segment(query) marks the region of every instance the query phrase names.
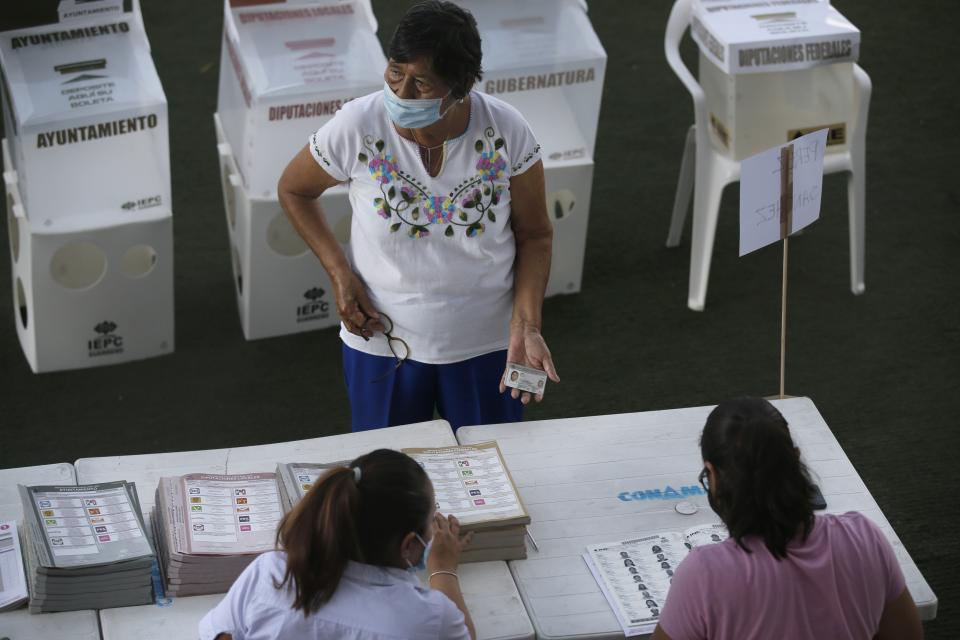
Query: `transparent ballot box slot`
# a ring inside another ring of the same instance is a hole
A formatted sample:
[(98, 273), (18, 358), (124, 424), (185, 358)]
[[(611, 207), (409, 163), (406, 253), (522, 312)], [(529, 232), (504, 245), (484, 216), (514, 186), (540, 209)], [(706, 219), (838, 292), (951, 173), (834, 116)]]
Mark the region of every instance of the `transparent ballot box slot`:
[(225, 3), (224, 27), (218, 97), (218, 112), (227, 143), (231, 146), (240, 176), (251, 197), (266, 198), (276, 197), (276, 183), (284, 167), (306, 143), (308, 136), (330, 118), (347, 101), (381, 89), (386, 61), (375, 33), (368, 4), (364, 0), (320, 2), (278, 3), (232, 7)]
[(471, 11), (476, 18), (482, 39), (484, 76), (477, 88), (518, 108), (530, 124), (542, 147), (545, 163), (567, 160), (580, 160), (593, 158), (607, 56), (589, 20), (586, 3), (581, 0), (459, 0), (459, 4)]
[(166, 99), (150, 55), (149, 43), (136, 14), (119, 14), (113, 17), (53, 24), (0, 33), (4, 122), (10, 150), (12, 169), (16, 171), (25, 208), (33, 218), (52, 221), (63, 217), (104, 213), (117, 215), (170, 206), (170, 179)]

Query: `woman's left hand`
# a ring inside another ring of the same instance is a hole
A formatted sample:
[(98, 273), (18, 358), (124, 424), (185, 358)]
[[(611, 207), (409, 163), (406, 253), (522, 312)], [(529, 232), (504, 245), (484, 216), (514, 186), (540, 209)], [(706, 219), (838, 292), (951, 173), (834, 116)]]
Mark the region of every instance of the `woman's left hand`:
[[(538, 328), (526, 326), (511, 325), (509, 343), (507, 355), (507, 362), (545, 371), (552, 382), (560, 383), (560, 380), (555, 368), (550, 351)], [(514, 399), (519, 398), (524, 405), (528, 404), (533, 396), (537, 402), (542, 401), (543, 393), (534, 395), (528, 392), (522, 392), (515, 388), (511, 388), (511, 395)], [(502, 394), (508, 388), (505, 383), (506, 370), (501, 378), (499, 389)]]

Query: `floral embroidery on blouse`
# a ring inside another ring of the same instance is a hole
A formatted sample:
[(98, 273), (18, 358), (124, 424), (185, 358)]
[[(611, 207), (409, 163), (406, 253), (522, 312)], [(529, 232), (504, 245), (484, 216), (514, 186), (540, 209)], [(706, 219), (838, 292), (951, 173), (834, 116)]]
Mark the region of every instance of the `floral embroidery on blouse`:
[(378, 156), (369, 161), (368, 168), (373, 178), (382, 184), (388, 184), (398, 178), (398, 167), (392, 155), (380, 152)]
[[(386, 151), (384, 141), (367, 134), (362, 138), (365, 151), (358, 154), (358, 160), (366, 165), (372, 177), (378, 184), (382, 196), (374, 199), (375, 212), (383, 219), (390, 222), (390, 232), (397, 232), (405, 227), (409, 238), (424, 238), (430, 235), (430, 225), (445, 225), (444, 237), (452, 237), (460, 227), (468, 238), (479, 237), (485, 230), (484, 220), (497, 222), (492, 208), (500, 202), (505, 188), (507, 163), (500, 151), (505, 145), (504, 139), (497, 137), (492, 127), (486, 127), (482, 138), (475, 141), (474, 148), (479, 157), (475, 165), (477, 173), (461, 182), (457, 188), (446, 196), (433, 194), (414, 177), (400, 169), (394, 157)], [(534, 156), (538, 146), (523, 162)]]
[(331, 166), (331, 162), (324, 154), (319, 147), (317, 143), (317, 135), (318, 134), (314, 133), (311, 139), (311, 141), (315, 154), (323, 161), (326, 166)]
[(523, 159), (512, 167), (512, 172), (517, 172), (539, 152), (541, 147), (538, 143)]

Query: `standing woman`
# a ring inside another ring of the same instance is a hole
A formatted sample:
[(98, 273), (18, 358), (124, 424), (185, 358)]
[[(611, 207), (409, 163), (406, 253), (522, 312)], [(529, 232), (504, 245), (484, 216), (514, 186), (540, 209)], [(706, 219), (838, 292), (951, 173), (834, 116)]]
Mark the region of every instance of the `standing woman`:
[(747, 640), (751, 639), (806, 640), (814, 638), (837, 640), (919, 640), (924, 636), (918, 614), (892, 546), (877, 526), (859, 512), (815, 516), (811, 504), (816, 491), (791, 437), (786, 420), (768, 401), (757, 398), (743, 398), (721, 403), (709, 415), (700, 440), (704, 467), (700, 479), (708, 493), (708, 502), (729, 530), (730, 537), (723, 542), (694, 548), (676, 570), (660, 620), (650, 640)]
[[(383, 90), (348, 102), (291, 161), (278, 182), (279, 202), (331, 277), (342, 322), (343, 362), (354, 431), (428, 420), (437, 412), (454, 426), (518, 421), (531, 396), (513, 389), (506, 395), (503, 377), (507, 361), (545, 370), (553, 381), (560, 382), (541, 332), (541, 307), (550, 268), (552, 229), (546, 209), (540, 147), (520, 112), (498, 99), (471, 90), (481, 75), (481, 43), (475, 20), (468, 11), (444, 0), (428, 0), (409, 8), (392, 37)], [(353, 212), (350, 247), (345, 255), (316, 200), (326, 189), (346, 182)]]
[[(436, 514), (434, 488), (418, 462), (400, 452), (378, 449), (322, 476), (304, 497), (282, 520), (277, 533), (278, 550), (259, 555), (239, 576), (223, 600), (202, 619), (199, 625), (199, 640), (324, 640), (328, 639), (383, 640), (468, 640), (477, 637), (459, 586), (457, 570), (461, 549), (470, 542), (469, 535), (461, 539), (457, 519)], [(422, 587), (415, 572), (426, 567), (428, 588)]]

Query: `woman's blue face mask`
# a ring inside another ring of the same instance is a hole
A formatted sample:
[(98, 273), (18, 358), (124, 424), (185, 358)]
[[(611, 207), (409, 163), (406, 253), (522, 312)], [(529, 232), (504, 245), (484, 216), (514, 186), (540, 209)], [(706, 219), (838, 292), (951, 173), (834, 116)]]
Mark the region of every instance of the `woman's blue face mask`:
[(420, 560), (416, 565), (407, 560), (408, 568), (407, 570), (413, 573), (425, 570), (428, 556), (433, 543), (433, 539), (426, 543), (416, 532), (415, 534), (417, 540), (423, 545), (424, 549)]
[(392, 121), (399, 127), (410, 129), (419, 129), (432, 125), (441, 119), (443, 115), (439, 112), (442, 102), (451, 92), (440, 98), (428, 99), (405, 99), (398, 97), (385, 80), (383, 90), (385, 107)]

